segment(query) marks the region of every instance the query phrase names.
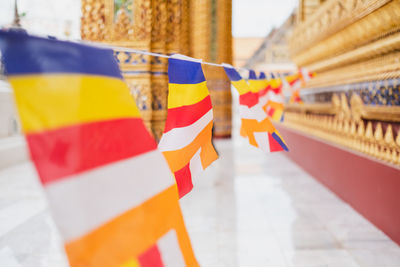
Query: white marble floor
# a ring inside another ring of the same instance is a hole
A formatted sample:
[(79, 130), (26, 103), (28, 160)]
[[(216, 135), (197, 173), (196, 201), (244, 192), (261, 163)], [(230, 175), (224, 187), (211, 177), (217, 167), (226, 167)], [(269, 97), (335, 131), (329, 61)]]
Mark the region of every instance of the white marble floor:
[[(285, 157), (283, 153), (265, 155), (246, 144), (245, 140), (235, 138), (234, 141), (220, 141), (216, 143), (221, 158), (209, 168), (204, 176), (195, 181), (195, 190), (181, 201), (185, 219), (194, 249), (201, 266), (252, 267), (262, 266), (279, 267), (354, 267), (358, 266), (373, 267), (400, 267), (400, 248), (387, 237), (347, 205)], [(58, 233), (48, 212), (46, 203), (31, 164), (23, 163), (0, 171), (0, 267), (63, 267), (67, 265)]]

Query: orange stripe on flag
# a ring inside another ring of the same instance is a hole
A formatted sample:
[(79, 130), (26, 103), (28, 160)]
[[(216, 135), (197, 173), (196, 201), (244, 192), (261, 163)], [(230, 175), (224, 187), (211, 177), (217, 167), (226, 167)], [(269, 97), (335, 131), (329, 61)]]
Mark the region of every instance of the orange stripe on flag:
[(154, 242), (170, 230), (175, 229), (184, 260), (187, 266), (198, 266), (193, 253), (188, 235), (185, 228), (181, 212), (179, 207), (176, 186), (172, 186), (135, 208), (128, 211), (94, 231), (75, 241), (66, 244), (65, 248), (68, 254), (71, 267), (85, 266), (89, 267), (103, 267), (118, 266), (130, 261), (132, 258), (136, 258), (154, 244)]
[(254, 132), (267, 132), (274, 132), (275, 128), (268, 118), (267, 118), (260, 122), (256, 121), (258, 120), (245, 119), (241, 119), (242, 122), (241, 131), (242, 136), (247, 137), (248, 137), (249, 141), (250, 144), (256, 147), (258, 147), (258, 145), (254, 136)]
[(202, 165), (203, 169), (207, 168), (212, 162), (218, 158), (218, 156), (215, 151), (210, 140), (211, 140), (213, 122), (210, 122), (197, 136), (190, 144), (183, 148), (178, 150), (172, 151), (164, 151), (162, 152), (167, 160), (170, 167), (173, 172), (175, 172), (183, 168), (188, 163), (198, 150), (200, 147), (201, 149), (200, 156), (202, 161)]

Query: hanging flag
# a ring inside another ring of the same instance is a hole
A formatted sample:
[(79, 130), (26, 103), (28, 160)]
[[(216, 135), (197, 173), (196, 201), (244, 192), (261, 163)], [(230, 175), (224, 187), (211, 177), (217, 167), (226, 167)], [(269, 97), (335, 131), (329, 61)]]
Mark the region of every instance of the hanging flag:
[(286, 78), (290, 85), (292, 90), (292, 94), (289, 103), (302, 103), (302, 100), (300, 96), (300, 90), (303, 84), (307, 82), (315, 76), (315, 73), (313, 73), (309, 72), (306, 68), (300, 68), (298, 72), (296, 74), (288, 76)]
[[(23, 33), (0, 31), (0, 46), (7, 76), (14, 90), (16, 103), (31, 157), (48, 198), (51, 212), (65, 242), (65, 249), (71, 266), (89, 266), (98, 267), (121, 266), (198, 266), (183, 222), (175, 181), (163, 156), (157, 149), (156, 143), (146, 130), (137, 108), (122, 77), (112, 50), (96, 48), (80, 44), (30, 36)], [(160, 265), (151, 265), (156, 261)]]
[(168, 106), (168, 110), (166, 124), (164, 132), (159, 144), (159, 148), (164, 155), (175, 177), (180, 198), (193, 189), (192, 179), (197, 178), (218, 156), (212, 144), (213, 114), (211, 100), (200, 62), (196, 62), (184, 60), (177, 58), (170, 58), (168, 70), (169, 83)]
[(257, 95), (258, 98), (259, 96), (264, 94), (264, 89), (267, 89), (268, 83), (266, 79), (262, 79), (258, 78), (254, 70), (250, 70), (249, 75), (248, 84), (249, 82), (251, 92)]
[(261, 70), (259, 77), (259, 79), (264, 80), (268, 79), (267, 78), (265, 72), (262, 72)]
[(271, 77), (272, 78), (269, 82), (271, 90), (273, 93), (277, 94), (277, 95), (282, 93), (282, 88), (283, 84), (281, 79), (276, 77), (273, 73)]
[(297, 72), (297, 73), (286, 76), (285, 78), (287, 82), (292, 90), (296, 90), (300, 89), (302, 82), (302, 76), (300, 71)]
[(293, 91), (289, 101), (289, 103), (299, 103), (299, 104), (303, 103), (303, 102), (300, 96), (300, 91), (301, 90), (297, 89)]
[(301, 70), (300, 71), (303, 79), (305, 83), (312, 79), (315, 75), (315, 73), (312, 73), (307, 70), (307, 68), (303, 67), (299, 69)]
[(237, 90), (239, 94), (239, 113), (241, 120), (241, 129), (240, 131), (242, 136), (247, 138), (250, 144), (261, 149), (266, 152), (270, 152), (288, 150), (286, 143), (270, 121), (258, 100), (258, 96), (252, 93), (250, 86), (231, 65), (224, 64), (224, 69), (232, 84)]
[(262, 81), (261, 90), (259, 90), (258, 95), (259, 99), (259, 103), (263, 106), (266, 104), (269, 98), (269, 95), (268, 95), (271, 90), (271, 86), (269, 81), (266, 76), (264, 72), (260, 72), (260, 75), (258, 79)]
[(284, 118), (284, 104), (281, 102), (277, 102), (269, 99), (265, 106), (263, 106), (264, 111), (267, 113), (268, 117), (272, 118), (275, 121), (279, 122), (283, 122)]

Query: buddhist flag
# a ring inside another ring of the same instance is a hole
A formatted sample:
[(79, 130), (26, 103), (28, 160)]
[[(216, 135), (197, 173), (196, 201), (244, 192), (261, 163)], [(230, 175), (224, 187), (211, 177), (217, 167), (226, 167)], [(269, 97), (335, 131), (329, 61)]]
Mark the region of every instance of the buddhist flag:
[(32, 159), (48, 198), (51, 212), (65, 242), (65, 249), (71, 266), (109, 267), (114, 266), (198, 266), (183, 221), (175, 181), (162, 154), (157, 150), (156, 143), (146, 130), (137, 108), (122, 77), (112, 50), (96, 48), (80, 44), (35, 37), (21, 33), (0, 31), (0, 44), (7, 76), (14, 90), (17, 107)]
[(213, 114), (211, 100), (200, 62), (196, 62), (170, 57), (168, 71), (169, 82), (168, 109), (166, 124), (164, 132), (159, 144), (159, 148), (164, 155), (175, 177), (180, 197), (190, 192), (193, 187), (192, 180), (200, 175), (218, 156), (212, 144)]
[(251, 92), (255, 93), (258, 97), (262, 96), (267, 90), (268, 82), (266, 79), (262, 78), (258, 78), (254, 70), (250, 70), (249, 75), (248, 84), (249, 82)]
[(300, 92), (299, 89), (297, 89), (293, 91), (291, 96), (289, 100), (289, 103), (297, 103), (302, 104), (303, 102), (300, 96)]
[(284, 104), (281, 102), (277, 102), (269, 99), (265, 106), (263, 106), (264, 111), (267, 113), (268, 117), (269, 117), (275, 121), (279, 122), (283, 122), (284, 116), (284, 112), (283, 114), (284, 108)]
[(284, 78), (290, 86), (292, 90), (296, 90), (300, 89), (302, 82), (302, 77), (301, 72), (297, 72), (297, 73), (289, 75)]
[[(273, 120), (282, 122), (283, 114), (283, 98), (281, 90), (282, 84), (280, 79), (275, 79), (275, 76), (271, 73), (272, 80), (267, 80), (265, 73), (262, 72), (258, 80), (264, 80), (263, 88), (258, 93), (259, 99), (259, 103), (270, 118), (275, 119)], [(277, 120), (278, 116), (280, 118)]]
[(232, 66), (224, 64), (224, 69), (232, 84), (237, 90), (239, 94), (239, 113), (241, 120), (241, 135), (246, 138), (248, 138), (250, 144), (261, 149), (266, 152), (270, 152), (288, 150), (287, 146), (283, 139), (268, 118), (265, 112), (259, 102), (257, 97), (251, 90), (249, 85)]
[(269, 81), (266, 76), (264, 72), (260, 72), (260, 75), (258, 79), (261, 81), (260, 89), (258, 92), (259, 101), (262, 107), (263, 106), (267, 103), (267, 102), (269, 98), (268, 94), (271, 90), (271, 86)]
[(315, 73), (312, 73), (307, 70), (309, 69), (302, 67), (304, 68), (300, 68), (300, 71), (303, 79), (305, 83), (312, 79), (315, 75)]
[(269, 82), (270, 86), (272, 92), (276, 94), (280, 94), (282, 93), (282, 89), (283, 83), (281, 79), (276, 77), (272, 72), (271, 79)]

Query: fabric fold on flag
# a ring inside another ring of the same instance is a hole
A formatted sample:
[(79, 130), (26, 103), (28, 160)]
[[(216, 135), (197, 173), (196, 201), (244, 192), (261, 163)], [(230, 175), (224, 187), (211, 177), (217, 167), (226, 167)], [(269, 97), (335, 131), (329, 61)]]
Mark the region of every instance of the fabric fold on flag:
[[(174, 179), (165, 160), (152, 137), (146, 130), (135, 103), (123, 79), (112, 50), (97, 48), (80, 44), (30, 36), (24, 33), (0, 31), (0, 45), (7, 77), (13, 89), (23, 131), (26, 137), (31, 157), (48, 198), (50, 209), (63, 238), (70, 266), (89, 266), (98, 267), (121, 266), (132, 260), (139, 260), (140, 266), (156, 266), (141, 263), (159, 261), (165, 266), (198, 266), (193, 253), (180, 208), (178, 194)], [(146, 254), (155, 245), (158, 251)]]
[(174, 173), (180, 197), (182, 197), (191, 191), (193, 187), (192, 180), (200, 176), (203, 171), (214, 161), (219, 158), (212, 144), (213, 113), (211, 99), (207, 87), (205, 78), (202, 69), (201, 63), (187, 60), (181, 60), (176, 54), (175, 58), (169, 58), (168, 76), (169, 80), (168, 109), (165, 129), (158, 146), (162, 152), (166, 159), (172, 172)]
[(241, 136), (248, 138), (249, 143), (253, 146), (257, 147), (266, 152), (271, 152), (287, 150), (288, 152), (288, 148), (282, 137), (268, 118), (265, 111), (263, 109), (258, 100), (258, 96), (252, 93), (250, 86), (231, 65), (224, 64), (224, 69), (232, 84), (237, 90), (239, 94), (239, 113), (241, 120), (241, 127), (240, 132)]

